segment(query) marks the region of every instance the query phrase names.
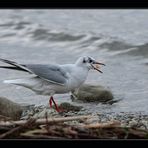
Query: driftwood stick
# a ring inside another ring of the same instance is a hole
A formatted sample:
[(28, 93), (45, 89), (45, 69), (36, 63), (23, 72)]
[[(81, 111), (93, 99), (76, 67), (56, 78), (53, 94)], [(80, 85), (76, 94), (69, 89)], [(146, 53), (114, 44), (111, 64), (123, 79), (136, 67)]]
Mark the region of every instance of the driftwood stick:
[(115, 122), (102, 123), (98, 123), (86, 125), (82, 125), (81, 127), (88, 128), (108, 128), (119, 127), (121, 125), (120, 122), (114, 121)]
[[(85, 116), (81, 116), (69, 117), (55, 118), (41, 119), (37, 119), (35, 122), (36, 125), (40, 125), (50, 123), (55, 123), (68, 121), (75, 120), (79, 120), (86, 119), (92, 117), (89, 115)], [(19, 125), (23, 125), (28, 122), (26, 121), (28, 120), (21, 120), (19, 121), (15, 121), (11, 122), (13, 121), (9, 122), (10, 121), (5, 122), (1, 121), (3, 122), (0, 122), (0, 126), (10, 126)]]
[(25, 128), (23, 127), (30, 127), (31, 124), (35, 122), (35, 119), (31, 119), (29, 120), (24, 124), (20, 126), (14, 128), (0, 135), (0, 139), (6, 138), (7, 137), (13, 134), (22, 130), (23, 129)]
[(11, 118), (3, 115), (0, 115), (0, 121), (4, 121), (13, 120)]
[(19, 127), (16, 127), (12, 129), (7, 132), (0, 135), (0, 139), (6, 138), (8, 136), (22, 129), (22, 126), (17, 126)]

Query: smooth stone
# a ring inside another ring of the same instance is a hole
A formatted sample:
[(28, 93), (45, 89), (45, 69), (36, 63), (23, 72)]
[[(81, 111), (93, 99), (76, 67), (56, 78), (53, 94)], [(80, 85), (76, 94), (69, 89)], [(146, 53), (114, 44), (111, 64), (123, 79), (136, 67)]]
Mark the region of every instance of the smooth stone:
[(64, 103), (61, 103), (59, 107), (63, 109), (63, 110), (70, 111), (80, 111), (82, 108), (82, 106), (79, 106), (73, 105), (67, 102), (62, 102)]
[[(79, 89), (77, 93), (75, 92), (73, 93), (77, 99), (82, 101), (85, 102), (105, 102), (112, 101), (114, 97), (113, 96), (113, 95), (111, 91), (107, 89), (102, 86), (96, 85), (97, 86), (87, 84), (83, 84), (85, 85), (82, 85)], [(72, 95), (71, 98), (72, 99), (74, 99)]]
[(24, 109), (24, 107), (19, 104), (16, 103), (10, 100), (8, 100), (8, 99), (4, 97), (0, 97), (0, 115), (7, 116), (5, 117), (10, 117), (10, 119), (15, 120), (21, 119), (20, 118), (22, 113)]

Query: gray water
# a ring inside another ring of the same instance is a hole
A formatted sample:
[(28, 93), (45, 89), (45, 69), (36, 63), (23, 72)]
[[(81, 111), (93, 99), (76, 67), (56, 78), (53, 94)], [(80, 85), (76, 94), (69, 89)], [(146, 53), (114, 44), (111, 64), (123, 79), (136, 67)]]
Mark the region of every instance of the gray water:
[[(23, 64), (30, 63), (39, 63), (43, 64), (54, 63), (64, 64), (65, 63), (74, 63), (77, 58), (83, 55), (88, 55), (93, 57), (101, 62), (103, 62), (108, 66), (102, 67), (103, 74), (98, 73), (95, 71), (90, 71), (86, 83), (102, 85), (112, 91), (116, 100), (121, 100), (111, 105), (107, 105), (92, 103), (79, 104), (82, 105), (91, 112), (101, 111), (110, 112), (121, 112), (128, 111), (135, 112), (139, 111), (148, 113), (148, 10), (136, 10), (132, 9), (120, 10), (107, 10), (99, 9), (84, 10), (79, 9), (75, 10), (62, 9), (58, 10), (54, 9), (50, 10), (41, 9), (27, 10), (20, 9), (14, 10), (0, 10), (0, 57), (16, 61)], [(49, 96), (41, 96), (37, 95), (29, 89), (12, 85), (4, 84), (1, 82), (5, 79), (21, 78), (26, 75), (26, 73), (9, 70), (0, 69), (0, 95), (8, 98), (16, 102), (20, 103), (40, 105), (47, 105)], [(71, 102), (69, 94), (62, 94), (60, 95), (55, 95), (56, 101), (59, 103), (64, 101)]]

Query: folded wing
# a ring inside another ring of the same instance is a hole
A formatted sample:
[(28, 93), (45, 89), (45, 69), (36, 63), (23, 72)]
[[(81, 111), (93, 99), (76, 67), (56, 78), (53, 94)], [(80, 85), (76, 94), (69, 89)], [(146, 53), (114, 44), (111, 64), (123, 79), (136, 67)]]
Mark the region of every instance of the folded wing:
[(43, 79), (52, 83), (55, 83), (61, 85), (65, 85), (65, 84), (67, 81), (67, 73), (58, 65), (54, 65), (50, 64), (50, 65), (32, 64), (29, 64), (25, 65), (19, 64), (13, 61), (2, 59), (0, 59), (0, 61), (1, 61), (8, 64), (9, 64), (13, 66), (0, 66), (0, 68), (5, 68), (10, 69), (19, 70), (31, 73), (32, 74), (34, 74)]
[(31, 64), (29, 65), (25, 65), (26, 67), (27, 68), (33, 72), (35, 74), (41, 78), (42, 78), (48, 81), (63, 85), (66, 83), (68, 77), (67, 76), (66, 72), (58, 65), (44, 65), (36, 64), (38, 65)]

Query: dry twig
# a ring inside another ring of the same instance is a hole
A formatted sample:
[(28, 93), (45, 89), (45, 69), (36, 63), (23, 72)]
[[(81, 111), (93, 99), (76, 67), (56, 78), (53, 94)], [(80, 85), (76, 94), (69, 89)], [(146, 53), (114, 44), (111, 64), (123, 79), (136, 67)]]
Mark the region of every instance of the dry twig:
[(9, 131), (4, 133), (0, 135), (0, 139), (6, 138), (7, 137), (15, 133), (20, 131), (21, 130), (25, 128), (23, 127), (31, 127), (29, 126), (35, 122), (35, 119), (31, 119), (29, 120), (24, 124), (20, 126), (14, 128)]
[[(89, 115), (85, 116), (81, 116), (69, 117), (55, 118), (37, 119), (35, 122), (36, 125), (40, 125), (45, 124), (48, 122), (48, 124), (55, 123), (63, 122), (75, 120), (81, 120), (86, 119), (92, 117)], [(19, 125), (23, 125), (29, 121), (26, 120), (22, 120), (18, 121), (14, 121), (12, 122), (13, 121), (9, 122), (10, 121), (4, 122), (0, 122), (0, 126), (10, 126)]]

